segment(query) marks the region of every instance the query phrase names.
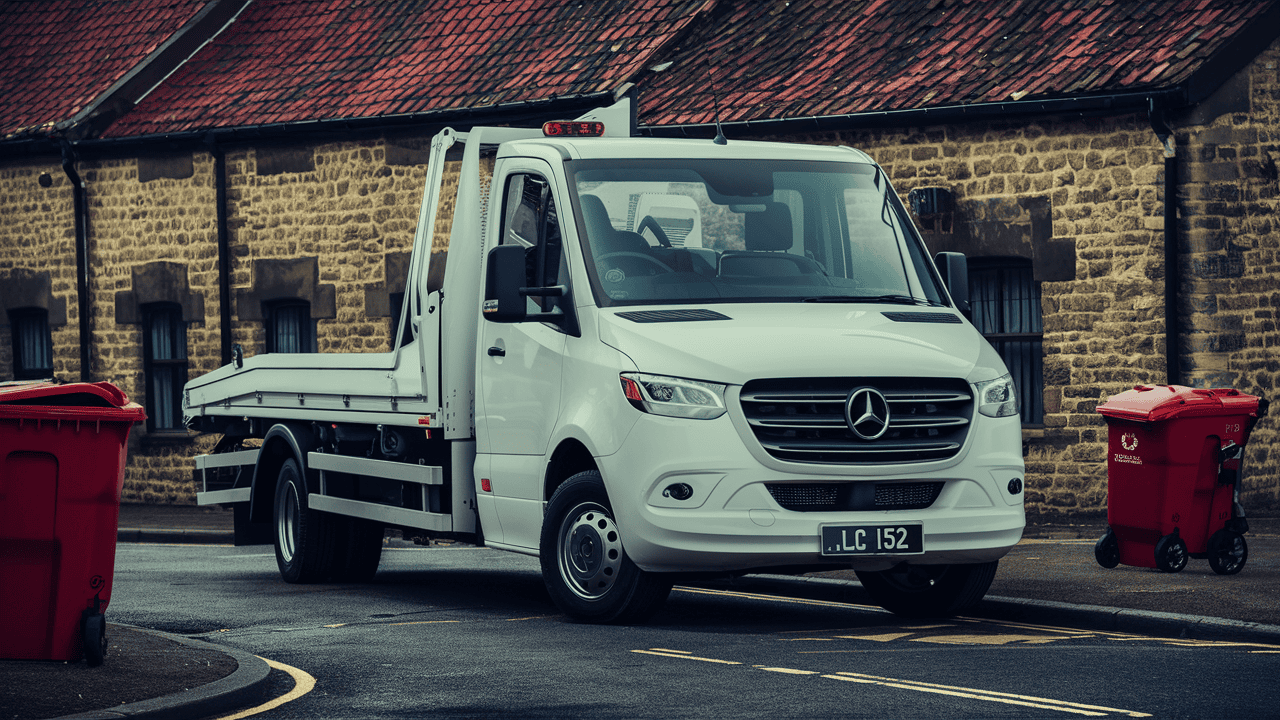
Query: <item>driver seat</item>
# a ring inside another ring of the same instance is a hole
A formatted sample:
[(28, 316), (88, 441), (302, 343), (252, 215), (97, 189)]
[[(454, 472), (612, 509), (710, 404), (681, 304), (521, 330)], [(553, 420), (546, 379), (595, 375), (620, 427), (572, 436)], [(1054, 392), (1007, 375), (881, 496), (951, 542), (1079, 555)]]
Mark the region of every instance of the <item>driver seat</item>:
[(603, 201), (597, 195), (583, 194), (579, 199), (592, 252), (597, 259), (611, 253), (626, 252), (649, 254), (650, 246), (643, 236), (634, 232), (616, 230), (611, 223)]

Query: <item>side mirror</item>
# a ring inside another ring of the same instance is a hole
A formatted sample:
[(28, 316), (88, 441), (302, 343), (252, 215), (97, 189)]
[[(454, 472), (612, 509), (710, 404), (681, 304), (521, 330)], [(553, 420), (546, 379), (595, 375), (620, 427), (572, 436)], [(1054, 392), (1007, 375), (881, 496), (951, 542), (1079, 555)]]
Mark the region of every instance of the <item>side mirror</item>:
[(526, 296), (519, 291), (526, 283), (526, 269), (525, 248), (518, 245), (501, 245), (491, 249), (488, 254), (483, 307), (483, 317), (491, 322), (514, 323), (525, 321), (527, 312)]
[(968, 282), (967, 259), (962, 253), (942, 252), (935, 256), (934, 261), (944, 283), (957, 307), (965, 317), (970, 317), (971, 312)]

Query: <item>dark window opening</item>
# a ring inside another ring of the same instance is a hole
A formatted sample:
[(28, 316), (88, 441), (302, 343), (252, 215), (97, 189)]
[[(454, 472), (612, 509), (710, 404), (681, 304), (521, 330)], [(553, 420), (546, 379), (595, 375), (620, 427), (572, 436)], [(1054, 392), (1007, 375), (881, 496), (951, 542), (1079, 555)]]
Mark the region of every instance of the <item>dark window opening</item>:
[(172, 303), (157, 303), (143, 306), (144, 370), (146, 381), (146, 399), (147, 425), (149, 431), (184, 431), (182, 412), (182, 391), (187, 379), (186, 328), (180, 305)]
[(973, 323), (999, 353), (1012, 375), (1020, 400), (1022, 424), (1040, 426), (1043, 422), (1043, 335), (1040, 284), (1033, 279), (1031, 261), (1019, 258), (974, 258), (969, 260), (969, 278)]
[(299, 300), (287, 300), (270, 303), (266, 309), (266, 353), (317, 353), (316, 322), (310, 317), (310, 303)]
[(13, 347), (14, 380), (28, 380), (49, 379), (53, 378), (52, 359), (52, 343), (47, 310), (40, 308), (22, 308), (9, 311), (9, 316)]

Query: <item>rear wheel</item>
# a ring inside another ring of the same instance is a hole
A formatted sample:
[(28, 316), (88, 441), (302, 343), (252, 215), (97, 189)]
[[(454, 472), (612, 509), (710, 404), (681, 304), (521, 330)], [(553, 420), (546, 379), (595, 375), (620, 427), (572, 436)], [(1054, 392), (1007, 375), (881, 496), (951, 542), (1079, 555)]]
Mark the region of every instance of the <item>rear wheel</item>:
[(672, 583), (661, 576), (640, 570), (626, 555), (599, 472), (587, 471), (572, 477), (557, 488), (548, 505), (540, 538), (540, 560), (544, 582), (553, 600), (560, 609), (574, 619), (585, 622), (626, 624), (643, 622), (659, 609), (671, 590)]
[(1095, 558), (1099, 565), (1109, 569), (1114, 568), (1119, 564), (1120, 556), (1118, 541), (1113, 530), (1108, 528), (1107, 532), (1095, 543)]
[(291, 457), (283, 463), (278, 475), (274, 504), (274, 519), (275, 551), (278, 567), (283, 578), (289, 583), (311, 583), (325, 580), (334, 574), (336, 555), (336, 534), (334, 524), (335, 517), (309, 508), (306, 487), (299, 464)]
[(856, 575), (875, 603), (897, 615), (910, 618), (949, 617), (971, 609), (982, 599), (994, 579), (998, 561), (979, 564), (930, 565), (910, 565), (902, 563), (888, 570), (879, 572), (857, 571)]
[(86, 614), (83, 621), (82, 632), (83, 645), (86, 662), (89, 667), (96, 667), (102, 665), (107, 654), (108, 641), (105, 629), (105, 616), (99, 612), (92, 614)]
[(1214, 572), (1221, 575), (1231, 575), (1240, 572), (1248, 558), (1248, 548), (1247, 543), (1243, 535), (1229, 530), (1218, 530), (1209, 540), (1209, 563)]
[(379, 523), (358, 518), (344, 517), (332, 518), (339, 532), (338, 557), (335, 579), (344, 582), (368, 582), (372, 580), (379, 566), (384, 537), (384, 527)]

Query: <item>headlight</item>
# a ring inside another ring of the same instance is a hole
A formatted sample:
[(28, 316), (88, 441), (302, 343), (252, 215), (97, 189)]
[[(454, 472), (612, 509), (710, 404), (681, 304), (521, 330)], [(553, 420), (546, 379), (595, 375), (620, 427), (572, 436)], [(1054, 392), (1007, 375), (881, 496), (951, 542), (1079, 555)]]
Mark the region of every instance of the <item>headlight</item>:
[(1019, 409), (1013, 381), (1010, 374), (990, 381), (982, 382), (976, 384), (980, 414), (991, 417), (1002, 417), (1015, 416), (1019, 414)]
[(622, 373), (620, 378), (624, 394), (634, 407), (645, 412), (664, 416), (701, 419), (713, 419), (727, 412), (724, 400), (725, 385), (685, 379), (636, 373)]

